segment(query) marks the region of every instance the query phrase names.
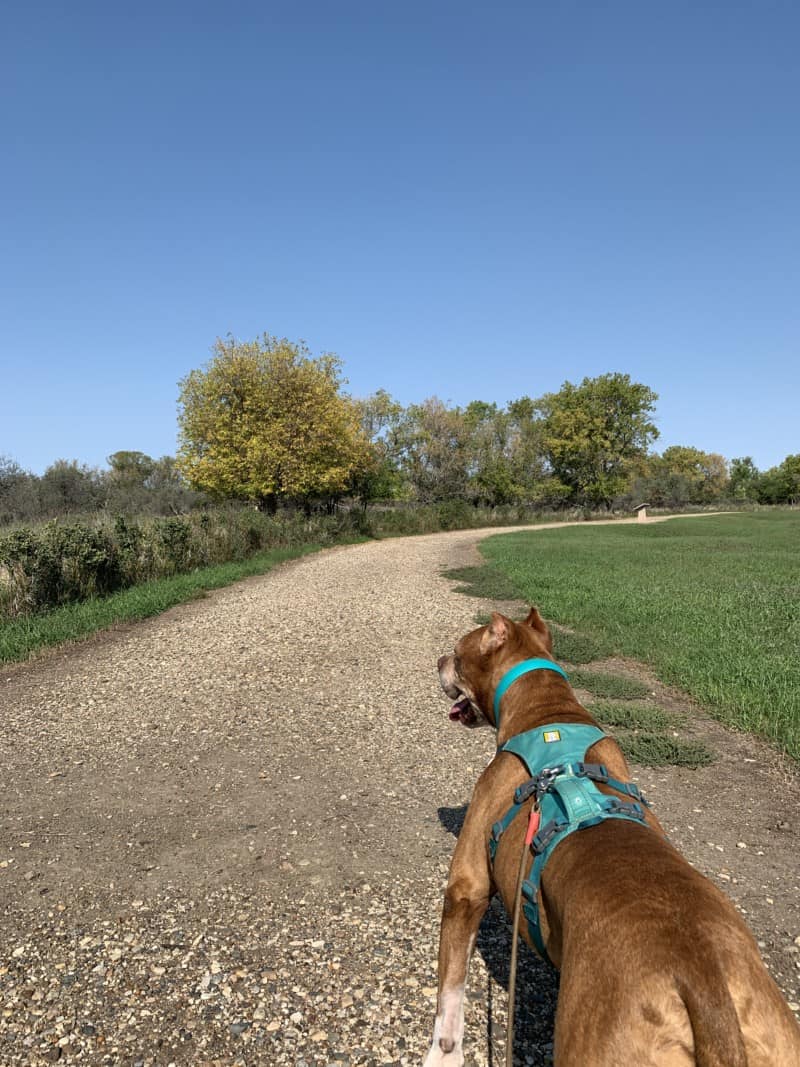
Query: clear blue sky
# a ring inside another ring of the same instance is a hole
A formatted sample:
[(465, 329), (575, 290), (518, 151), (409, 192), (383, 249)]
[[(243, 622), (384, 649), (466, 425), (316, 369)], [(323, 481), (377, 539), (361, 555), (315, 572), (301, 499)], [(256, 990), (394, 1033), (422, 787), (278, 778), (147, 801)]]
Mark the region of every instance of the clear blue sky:
[(347, 2), (39, 2), (4, 6), (0, 21), (0, 452), (39, 472), (58, 456), (99, 466), (116, 449), (175, 453), (177, 380), (206, 361), (216, 335), (274, 333), (341, 355), (355, 396), (385, 388), (405, 404), (435, 394), (454, 404), (540, 394), (606, 371), (624, 371), (658, 391), (659, 448), (681, 442), (731, 457), (750, 453), (762, 469), (800, 450), (800, 8), (795, 0), (469, 3), (434, 0)]

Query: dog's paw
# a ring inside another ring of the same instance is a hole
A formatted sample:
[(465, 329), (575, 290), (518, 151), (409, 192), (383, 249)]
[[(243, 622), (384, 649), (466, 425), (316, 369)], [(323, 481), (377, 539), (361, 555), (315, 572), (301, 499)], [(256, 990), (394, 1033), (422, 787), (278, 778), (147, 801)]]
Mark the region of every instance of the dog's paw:
[(438, 1042), (433, 1042), (424, 1062), (423, 1067), (463, 1067), (464, 1063), (464, 1057), (461, 1043), (457, 1042), (451, 1050), (446, 1052), (439, 1046)]

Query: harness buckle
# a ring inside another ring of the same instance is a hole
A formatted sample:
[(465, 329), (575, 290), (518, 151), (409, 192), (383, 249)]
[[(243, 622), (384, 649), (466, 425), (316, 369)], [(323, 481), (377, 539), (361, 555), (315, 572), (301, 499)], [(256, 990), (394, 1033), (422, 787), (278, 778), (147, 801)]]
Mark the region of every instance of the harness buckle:
[(633, 802), (625, 801), (615, 797), (610, 797), (605, 805), (607, 811), (612, 814), (621, 814), (642, 821), (644, 820), (644, 811), (640, 804)]
[(544, 851), (555, 836), (569, 827), (569, 823), (564, 821), (559, 821), (552, 819), (538, 832), (534, 838), (531, 846), (533, 851), (537, 855)]
[(608, 782), (609, 778), (608, 771), (605, 765), (599, 764), (590, 764), (582, 762), (578, 762), (575, 766), (575, 773), (577, 777), (586, 777), (593, 781), (604, 784)]
[(523, 804), (532, 796), (538, 792), (539, 784), (537, 776), (524, 783), (516, 789), (514, 796), (514, 804), (519, 805)]

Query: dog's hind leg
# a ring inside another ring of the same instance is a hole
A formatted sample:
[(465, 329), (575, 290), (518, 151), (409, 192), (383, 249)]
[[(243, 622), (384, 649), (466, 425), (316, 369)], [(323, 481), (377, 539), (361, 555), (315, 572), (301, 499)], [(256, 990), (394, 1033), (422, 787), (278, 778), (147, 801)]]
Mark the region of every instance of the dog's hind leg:
[[(445, 897), (441, 926), (439, 952), (439, 980), (437, 1010), (431, 1047), (424, 1062), (424, 1067), (463, 1067), (464, 994), (469, 963), (480, 923), (488, 905), (491, 894), (491, 883), (485, 855), (485, 845), (475, 820), (469, 820), (469, 810), (454, 854)], [(470, 833), (470, 821), (476, 824), (476, 833)]]

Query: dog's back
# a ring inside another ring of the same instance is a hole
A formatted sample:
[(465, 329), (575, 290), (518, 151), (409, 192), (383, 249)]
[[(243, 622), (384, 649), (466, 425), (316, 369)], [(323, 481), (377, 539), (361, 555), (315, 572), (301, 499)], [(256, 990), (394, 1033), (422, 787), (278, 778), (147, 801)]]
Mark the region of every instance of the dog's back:
[(790, 1009), (761, 961), (755, 941), (729, 898), (690, 866), (668, 842), (644, 828), (614, 824), (564, 842), (560, 861), (542, 887), (551, 920), (559, 925), (561, 967), (571, 978), (561, 989), (555, 1038), (556, 1062), (567, 1067), (590, 1064), (641, 1067), (798, 1067), (800, 1063), (800, 1033)]

